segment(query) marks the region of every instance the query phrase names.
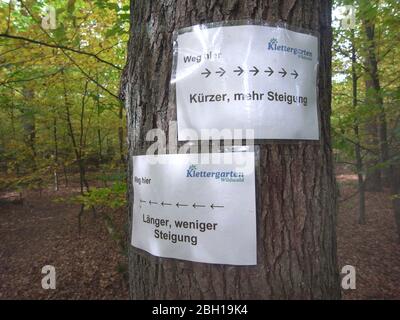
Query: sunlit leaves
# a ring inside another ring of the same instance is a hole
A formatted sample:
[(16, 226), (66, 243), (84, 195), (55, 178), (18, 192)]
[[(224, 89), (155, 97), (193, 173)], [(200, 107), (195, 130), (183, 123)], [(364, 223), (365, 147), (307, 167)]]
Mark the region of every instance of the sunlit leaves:
[[(54, 165), (55, 145), (54, 128), (56, 128), (59, 168), (76, 165), (66, 113), (66, 103), (70, 107), (72, 129), (79, 139), (82, 134), (82, 156), (91, 166), (93, 159), (99, 158), (99, 148), (101, 148), (102, 158), (111, 165), (114, 159), (119, 159), (118, 127), (126, 125), (119, 115), (120, 101), (101, 88), (105, 88), (116, 95), (119, 88), (120, 70), (93, 57), (68, 50), (63, 50), (62, 46), (91, 53), (122, 68), (124, 64), (128, 28), (126, 13), (128, 1), (107, 1), (55, 0), (53, 1), (24, 1), (10, 6), (4, 2), (0, 2), (0, 33), (5, 33), (49, 44), (58, 48), (52, 48), (28, 41), (0, 37), (0, 120), (2, 124), (0, 132), (0, 164), (7, 163), (9, 174), (25, 174), (30, 171), (47, 170), (49, 175)], [(24, 128), (23, 116), (31, 115), (35, 134), (34, 140), (37, 158), (34, 162), (27, 142), (27, 132)], [(42, 28), (41, 23), (47, 5), (54, 6), (56, 13), (56, 28), (48, 30)], [(82, 100), (86, 81), (88, 83), (87, 94), (82, 114)], [(31, 89), (35, 93), (30, 99), (23, 95), (25, 89)], [(115, 31), (107, 34), (110, 29)]]

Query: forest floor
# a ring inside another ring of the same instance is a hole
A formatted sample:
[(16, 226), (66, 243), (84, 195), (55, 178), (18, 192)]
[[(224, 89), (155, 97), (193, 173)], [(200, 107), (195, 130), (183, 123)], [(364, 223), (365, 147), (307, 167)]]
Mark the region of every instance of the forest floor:
[(346, 265), (353, 265), (356, 269), (356, 290), (342, 290), (342, 299), (400, 299), (400, 244), (397, 237), (395, 220), (391, 205), (389, 190), (382, 192), (366, 192), (366, 224), (361, 226), (358, 222), (358, 195), (352, 196), (356, 193), (357, 179), (356, 175), (340, 172), (338, 169), (337, 179), (340, 189), (340, 197), (337, 232), (338, 252), (338, 263), (340, 268)]
[[(38, 191), (25, 192), (23, 204), (7, 201), (11, 195), (0, 192), (0, 299), (128, 299), (126, 256), (117, 241), (111, 237), (103, 220), (98, 215), (95, 219), (90, 211), (86, 212), (82, 219), (82, 228), (79, 236), (77, 218), (80, 206), (53, 201), (60, 197), (67, 197), (77, 190), (62, 187), (57, 193), (51, 190), (43, 190), (41, 196)], [(357, 195), (348, 199), (356, 190), (356, 177), (350, 174), (342, 173), (337, 176), (341, 191), (341, 198), (337, 229), (339, 266), (350, 265), (356, 267), (356, 289), (343, 291), (343, 299), (400, 299), (400, 246), (397, 240), (394, 220), (388, 192), (367, 193), (367, 224), (359, 225), (357, 221)], [(43, 290), (41, 286), (41, 268), (45, 265), (52, 265), (56, 268), (57, 290)], [(125, 212), (121, 209), (112, 216), (119, 230), (126, 228)]]
[[(50, 190), (43, 190), (41, 195), (36, 191), (25, 193), (23, 205), (19, 203), (8, 203), (4, 201), (5, 194), (0, 195), (0, 222), (0, 299), (128, 299), (128, 290), (126, 283), (127, 262), (122, 250), (116, 240), (112, 239), (104, 222), (98, 214), (95, 219), (91, 211), (85, 211), (82, 217), (81, 234), (78, 233), (78, 221), (79, 205), (54, 201), (61, 197), (69, 197), (78, 190), (70, 188), (62, 188), (57, 192)], [(44, 265), (53, 265), (56, 270), (56, 290), (43, 290), (41, 285), (42, 277), (41, 270)], [(124, 230), (125, 211), (121, 210), (114, 215), (113, 219), (120, 230)]]

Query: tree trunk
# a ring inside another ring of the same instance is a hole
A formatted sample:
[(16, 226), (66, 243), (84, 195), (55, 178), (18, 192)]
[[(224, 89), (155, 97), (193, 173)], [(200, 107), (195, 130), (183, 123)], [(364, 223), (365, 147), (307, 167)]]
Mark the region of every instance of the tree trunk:
[(262, 20), (272, 23), (284, 20), (293, 26), (311, 29), (320, 33), (319, 102), (321, 125), (321, 139), (319, 143), (273, 144), (260, 145), (260, 169), (256, 172), (257, 188), (257, 241), (258, 261), (257, 266), (243, 267), (197, 263), (154, 257), (147, 253), (139, 252), (129, 245), (129, 277), (131, 297), (137, 299), (165, 298), (172, 299), (335, 299), (340, 297), (339, 279), (336, 257), (336, 227), (337, 190), (333, 170), (330, 133), (331, 69), (331, 1), (316, 1), (249, 1), (238, 0), (192, 1), (155, 1), (131, 0), (131, 25), (127, 64), (121, 83), (127, 111), (129, 150), (128, 172), (129, 216), (132, 221), (133, 193), (131, 156), (143, 154), (150, 143), (144, 140), (148, 130), (157, 127), (167, 132), (169, 120), (176, 120), (176, 105), (169, 102), (172, 59), (172, 31), (201, 23), (246, 19)]
[[(378, 126), (377, 121), (375, 117), (372, 117), (365, 126), (365, 131), (367, 138), (368, 149), (371, 150), (367, 156), (365, 162), (366, 171), (365, 186), (365, 191), (376, 192), (382, 192), (383, 190), (381, 171), (379, 167), (380, 152), (378, 147), (379, 145), (378, 130)], [(371, 86), (371, 82), (367, 79), (365, 82), (366, 91), (368, 91)]]
[(70, 136), (72, 145), (75, 155), (75, 159), (78, 165), (80, 176), (80, 191), (83, 196), (84, 191), (84, 187), (86, 187), (86, 192), (90, 191), (89, 190), (89, 185), (86, 179), (85, 161), (82, 156), (83, 154), (83, 121), (85, 105), (85, 98), (87, 94), (87, 89), (88, 81), (85, 85), (85, 90), (83, 94), (81, 109), (80, 120), (79, 145), (77, 142), (76, 136), (73, 129), (70, 107), (70, 102), (68, 99), (65, 76), (64, 72), (62, 70), (63, 78), (63, 88), (65, 108), (66, 119), (69, 136)]
[(123, 143), (124, 136), (123, 123), (123, 105), (124, 104), (120, 103), (119, 108), (119, 114), (118, 112), (119, 120), (118, 132), (119, 148), (120, 160), (121, 164), (125, 165), (124, 141)]
[(32, 101), (35, 94), (33, 90), (24, 86), (23, 95), (25, 100), (26, 106), (26, 110), (23, 111), (21, 118), (25, 136), (25, 142), (31, 153), (33, 169), (36, 170), (36, 128), (35, 111), (33, 110)]
[[(101, 117), (100, 104), (100, 89), (98, 85), (96, 88), (96, 98), (97, 118), (97, 130), (98, 148), (98, 152), (97, 167), (101, 167), (100, 166), (103, 162), (102, 140), (101, 135), (101, 128), (100, 121), (101, 123), (100, 115)], [(98, 75), (96, 75), (96, 80), (98, 83)]]
[[(378, 60), (376, 55), (375, 32), (375, 19), (376, 11), (373, 18), (371, 19), (366, 18), (362, 20), (367, 42), (366, 59), (367, 78), (366, 85), (366, 91), (367, 102), (377, 109), (376, 115), (377, 127), (377, 134), (379, 145), (379, 158), (380, 164), (384, 164), (383, 170), (380, 170), (382, 182), (387, 186), (390, 186), (391, 170), (389, 163), (388, 165), (389, 157), (389, 147), (387, 135), (387, 126), (385, 110), (383, 103), (383, 101), (378, 70)], [(367, 6), (367, 2), (363, 2), (361, 8), (362, 12), (365, 10), (364, 6)], [(371, 15), (366, 13), (367, 17)]]
[(54, 180), (54, 191), (58, 191), (59, 189), (58, 169), (58, 144), (57, 125), (57, 120), (56, 116), (55, 107), (53, 107), (53, 129), (54, 149), (54, 157), (53, 162), (54, 170), (53, 168)]
[(355, 136), (356, 142), (355, 146), (356, 166), (358, 181), (359, 207), (359, 220), (358, 218), (360, 224), (365, 224), (366, 220), (365, 213), (365, 191), (363, 173), (363, 164), (361, 150), (361, 141), (359, 131), (359, 123), (357, 95), (358, 85), (358, 77), (356, 69), (356, 50), (354, 38), (354, 30), (352, 30), (351, 39), (351, 45), (352, 75), (352, 104), (355, 112), (354, 119), (353, 129)]

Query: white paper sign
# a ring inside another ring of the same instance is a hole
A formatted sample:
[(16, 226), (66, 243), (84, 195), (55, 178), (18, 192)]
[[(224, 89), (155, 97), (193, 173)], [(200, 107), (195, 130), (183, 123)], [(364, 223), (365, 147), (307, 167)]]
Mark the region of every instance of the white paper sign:
[[(174, 258), (199, 262), (236, 265), (256, 265), (256, 224), (254, 158), (254, 152), (237, 152), (228, 154), (224, 153), (212, 154), (213, 161), (222, 164), (200, 164), (198, 154), (155, 155), (160, 163), (151, 164), (148, 156), (133, 156), (133, 171), (134, 197), (132, 235), (132, 245), (156, 256)], [(224, 157), (230, 156), (233, 160), (231, 164)], [(246, 169), (242, 163), (246, 161)]]
[[(254, 129), (255, 139), (294, 139), (319, 140), (317, 101), (318, 40), (316, 36), (290, 31), (286, 29), (259, 25), (243, 25), (206, 28), (197, 25), (189, 32), (179, 34), (177, 40), (177, 57), (175, 61), (176, 74), (173, 80), (176, 84), (178, 131), (178, 140), (209, 140), (201, 135), (201, 129)], [(220, 139), (219, 133), (213, 133), (211, 139)]]

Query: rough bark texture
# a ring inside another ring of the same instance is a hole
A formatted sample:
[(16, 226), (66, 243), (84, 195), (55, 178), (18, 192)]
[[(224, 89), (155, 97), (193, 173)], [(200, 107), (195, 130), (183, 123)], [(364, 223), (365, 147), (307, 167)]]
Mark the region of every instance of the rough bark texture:
[[(268, 22), (284, 21), (291, 25), (320, 32), (319, 99), (321, 126), (321, 143), (279, 144), (268, 144), (260, 146), (260, 169), (257, 173), (257, 228), (258, 266), (241, 267), (195, 263), (154, 257), (129, 246), (129, 268), (131, 297), (137, 299), (161, 298), (172, 299), (272, 299), (321, 298), (334, 299), (340, 297), (339, 280), (336, 261), (336, 203), (337, 193), (332, 164), (329, 120), (331, 95), (331, 2), (326, 0), (258, 1), (244, 0), (185, 1), (169, 0), (157, 1), (131, 0), (131, 25), (128, 58), (128, 62), (121, 81), (122, 87), (121, 97), (125, 99), (128, 123), (129, 156), (144, 154), (149, 144), (144, 140), (147, 130), (157, 127), (167, 131), (168, 121), (176, 119), (175, 103), (171, 103), (170, 81), (172, 62), (172, 32), (180, 28), (202, 23), (243, 19), (261, 19)], [(129, 218), (131, 222), (133, 189), (129, 179), (129, 195), (130, 199)], [(129, 178), (132, 174), (131, 159), (128, 163)]]

